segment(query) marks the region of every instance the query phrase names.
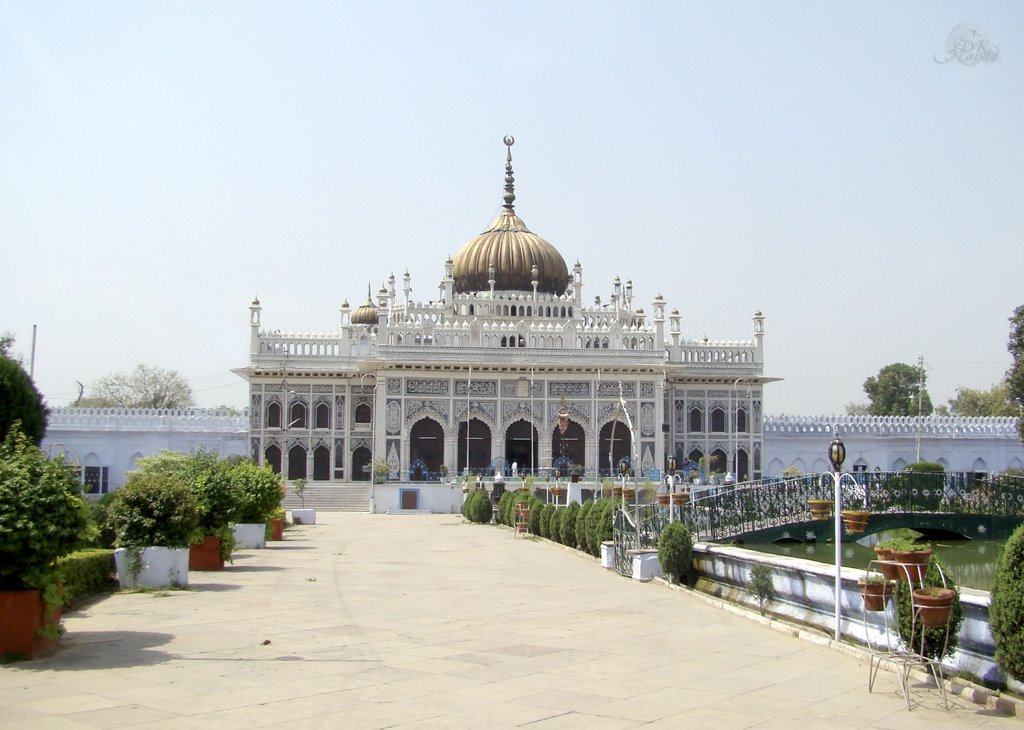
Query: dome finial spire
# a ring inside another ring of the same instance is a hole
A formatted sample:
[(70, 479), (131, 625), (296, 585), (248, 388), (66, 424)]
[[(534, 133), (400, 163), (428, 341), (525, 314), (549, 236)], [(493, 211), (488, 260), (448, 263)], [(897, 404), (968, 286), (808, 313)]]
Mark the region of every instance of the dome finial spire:
[(515, 196), (514, 191), (514, 176), (512, 168), (511, 146), (514, 144), (514, 137), (510, 135), (506, 135), (503, 140), (507, 148), (507, 154), (505, 170), (505, 191), (503, 197), (504, 202), (503, 206), (506, 210), (511, 212), (514, 207)]

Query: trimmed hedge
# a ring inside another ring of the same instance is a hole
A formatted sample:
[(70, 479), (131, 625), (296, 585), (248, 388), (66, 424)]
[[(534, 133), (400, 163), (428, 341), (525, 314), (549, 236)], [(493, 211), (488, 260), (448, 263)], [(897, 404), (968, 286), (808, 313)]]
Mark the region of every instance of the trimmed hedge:
[(662, 532), (658, 544), (658, 555), (661, 568), (672, 577), (675, 582), (688, 584), (692, 570), (693, 541), (691, 535), (684, 524), (677, 522), (669, 524)]
[(63, 588), (62, 602), (65, 607), (70, 606), (77, 598), (110, 590), (116, 587), (114, 559), (112, 549), (89, 548), (72, 553), (59, 559), (56, 565), (57, 576)]
[(990, 620), (991, 631), (996, 647), (996, 660), (1002, 670), (1019, 681), (1024, 681), (1024, 525), (1020, 525), (1014, 532), (1007, 542), (999, 558), (991, 595)]
[(559, 541), (565, 545), (574, 548), (576, 547), (576, 535), (575, 537), (576, 524), (581, 507), (578, 502), (573, 502), (559, 512)]
[(589, 552), (587, 544), (587, 522), (588, 516), (594, 506), (594, 502), (585, 502), (581, 507), (576, 519), (575, 532), (575, 541), (578, 549), (584, 552)]
[(539, 525), (539, 533), (542, 538), (552, 539), (551, 523), (556, 509), (553, 504), (544, 504), (541, 509)]
[(464, 501), (462, 511), (463, 515), (470, 521), (479, 524), (485, 524), (491, 521), (492, 513), (492, 507), (489, 494), (486, 490), (480, 489), (475, 489), (469, 493)]
[(612, 539), (613, 531), (612, 518), (614, 506), (611, 499), (603, 498), (596, 502), (587, 517), (587, 549), (594, 557), (600, 557), (601, 542)]

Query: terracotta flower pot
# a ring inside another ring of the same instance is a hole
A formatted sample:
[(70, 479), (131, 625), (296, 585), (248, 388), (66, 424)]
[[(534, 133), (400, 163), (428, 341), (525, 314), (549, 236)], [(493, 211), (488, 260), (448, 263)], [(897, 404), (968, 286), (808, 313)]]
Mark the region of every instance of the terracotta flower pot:
[(901, 568), (893, 562), (893, 551), (888, 548), (884, 548), (877, 546), (874, 549), (878, 560), (877, 565), (879, 570), (886, 579), (893, 580), (902, 580)]
[(621, 486), (614, 486), (612, 490), (612, 494), (614, 499), (620, 499), (622, 496), (623, 490)]
[(690, 501), (690, 497), (689, 492), (684, 492), (680, 493), (675, 493), (671, 495), (672, 499), (672, 505), (680, 507), (686, 505)]
[(893, 560), (897, 565), (900, 579), (905, 582), (920, 583), (926, 574), (932, 552), (930, 547), (923, 550), (911, 551), (893, 551)]
[(0, 623), (0, 654), (16, 654), (28, 656), (38, 656), (54, 646), (55, 640), (37, 635), (37, 629), (46, 626), (59, 626), (61, 611), (59, 606), (48, 613), (39, 590), (0, 591), (0, 615), (3, 619)]
[(637, 490), (634, 488), (624, 488), (623, 491), (623, 497), (625, 498), (626, 502), (631, 504), (635, 501), (636, 497)]
[(881, 581), (860, 579), (858, 582), (863, 600), (867, 611), (883, 611), (887, 602), (894, 592), (895, 582), (887, 579)]
[(657, 496), (658, 503), (662, 506), (668, 506), (670, 502), (670, 495), (667, 493), (659, 493)]
[(190, 570), (205, 571), (213, 571), (222, 570), (225, 562), (221, 556), (221, 541), (219, 537), (208, 535), (204, 537), (203, 542), (190, 545), (188, 566)]
[(807, 502), (813, 520), (828, 520), (831, 514), (833, 505), (832, 500), (812, 499), (808, 499)]
[(272, 531), (271, 532), (271, 540), (275, 541), (279, 541), (283, 540), (283, 532), (284, 520), (280, 518), (275, 518), (271, 520)]
[(869, 512), (856, 510), (844, 510), (842, 513), (843, 522), (847, 530), (851, 533), (857, 533), (862, 532), (866, 529), (870, 514)]
[(956, 595), (954, 590), (942, 587), (924, 587), (913, 590), (913, 603), (918, 616), (925, 627), (930, 628), (937, 628), (945, 626), (948, 622)]

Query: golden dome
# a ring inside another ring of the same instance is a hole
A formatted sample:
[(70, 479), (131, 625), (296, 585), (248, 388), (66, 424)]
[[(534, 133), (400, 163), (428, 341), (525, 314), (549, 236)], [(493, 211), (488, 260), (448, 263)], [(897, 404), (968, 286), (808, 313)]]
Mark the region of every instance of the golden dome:
[(368, 295), (366, 303), (355, 309), (351, 318), (351, 324), (356, 325), (368, 325), (375, 326), (379, 324), (379, 317), (377, 308), (373, 303), (368, 291)]
[(563, 258), (553, 245), (530, 231), (514, 211), (514, 178), (512, 170), (510, 149), (515, 140), (511, 136), (504, 138), (508, 149), (506, 166), (504, 202), (502, 209), (485, 231), (465, 244), (453, 258), (453, 273), (455, 292), (488, 291), (493, 277), (495, 290), (532, 291), (536, 279), (538, 291), (559, 295), (565, 292), (569, 281), (568, 270)]

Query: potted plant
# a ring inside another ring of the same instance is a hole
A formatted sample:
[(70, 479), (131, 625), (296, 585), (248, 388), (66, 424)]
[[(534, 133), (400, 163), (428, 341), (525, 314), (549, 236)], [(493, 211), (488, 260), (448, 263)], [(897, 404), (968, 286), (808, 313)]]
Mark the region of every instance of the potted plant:
[(74, 473), (65, 466), (62, 459), (49, 460), (15, 423), (0, 446), (0, 618), (0, 654), (37, 655), (50, 647), (59, 636), (61, 594), (55, 572), (56, 560), (87, 541), (92, 530), (87, 506)]
[(912, 594), (912, 603), (922, 624), (927, 628), (935, 628), (945, 626), (949, 620), (956, 595), (956, 591), (946, 587), (930, 586), (915, 588)]
[(808, 499), (807, 501), (812, 520), (828, 520), (831, 514), (833, 507), (833, 501), (822, 499)]
[(108, 512), (108, 520), (115, 530), (115, 561), (120, 585), (124, 588), (140, 587), (188, 586), (189, 547), (199, 524), (200, 514), (194, 491), (179, 474), (168, 472), (136, 471), (129, 474), (126, 485), (115, 493)]
[(285, 522), (286, 514), (285, 510), (280, 506), (276, 508), (269, 521), (267, 539), (273, 541), (279, 541), (283, 540), (283, 531)]
[[(228, 461), (219, 461), (215, 452), (209, 452), (201, 449), (186, 459), (182, 466), (182, 475), (194, 491), (199, 512), (199, 527), (193, 537), (189, 558), (189, 569), (202, 571), (223, 569), (225, 561), (230, 562), (235, 543), (230, 524), (238, 499), (237, 489), (229, 474), (230, 467)], [(139, 461), (145, 471), (146, 459)]]
[(871, 513), (864, 510), (864, 499), (856, 497), (847, 499), (846, 504), (847, 508), (842, 510), (842, 515), (843, 523), (849, 533), (854, 533), (863, 532), (866, 528)]
[(373, 459), (372, 474), (373, 484), (382, 484), (386, 482), (390, 473), (390, 469), (387, 463), (383, 458), (378, 457)]
[(939, 598), (943, 603), (950, 597), (946, 590), (953, 592), (952, 603), (947, 616), (944, 609), (921, 608), (921, 600), (929, 600), (920, 593), (915, 596), (915, 587), (904, 582), (897, 583), (895, 625), (902, 641), (915, 652), (927, 658), (938, 660), (950, 655), (957, 649), (963, 612), (956, 585), (948, 571), (944, 571), (933, 557), (929, 563), (920, 588), (936, 588), (943, 589)]
[(897, 566), (900, 580), (911, 583), (921, 583), (928, 568), (932, 553), (931, 545), (912, 542), (892, 547), (892, 559)]
[(305, 479), (296, 479), (293, 483), (293, 488), (296, 494), (299, 498), (303, 508), (297, 509), (292, 509), (292, 519), (295, 524), (306, 525), (316, 524), (316, 510), (313, 508), (305, 508), (304, 499), (304, 494), (307, 487), (307, 483)]
[(875, 612), (885, 610), (885, 605), (894, 593), (896, 583), (882, 575), (869, 575), (859, 579), (858, 583), (866, 610)]
[(260, 467), (246, 460), (231, 469), (230, 476), (238, 491), (239, 498), (234, 515), (235, 522), (232, 526), (237, 546), (241, 548), (262, 548), (266, 546), (265, 524), (279, 505), (283, 495), (283, 486), (279, 476), (268, 466)]
[(574, 464), (570, 471), (570, 481), (573, 483), (577, 483), (579, 482), (584, 470), (582, 465), (578, 464)]

